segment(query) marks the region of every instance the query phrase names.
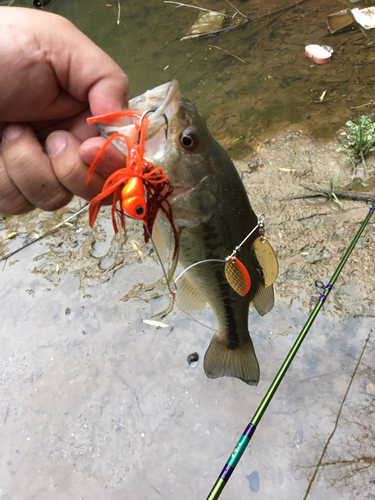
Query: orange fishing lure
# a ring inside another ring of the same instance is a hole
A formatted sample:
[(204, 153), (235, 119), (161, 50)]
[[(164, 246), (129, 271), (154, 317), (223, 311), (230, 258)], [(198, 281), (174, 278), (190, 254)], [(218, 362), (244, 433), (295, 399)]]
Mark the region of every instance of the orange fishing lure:
[[(95, 158), (89, 169), (86, 184), (88, 184), (104, 152), (111, 142), (115, 140), (124, 141), (127, 147), (126, 166), (118, 170), (108, 177), (100, 193), (91, 200), (89, 210), (89, 225), (93, 226), (104, 199), (113, 194), (112, 213), (112, 221), (115, 232), (118, 232), (115, 213), (119, 214), (122, 227), (125, 231), (125, 215), (134, 219), (143, 220), (145, 240), (147, 242), (151, 233), (159, 208), (163, 211), (171, 224), (174, 233), (176, 254), (178, 246), (178, 234), (173, 222), (172, 210), (167, 198), (171, 195), (173, 188), (161, 167), (155, 167), (144, 158), (144, 150), (148, 121), (148, 117), (133, 110), (126, 110), (88, 118), (88, 124), (110, 121), (126, 116), (134, 118), (135, 132), (132, 138), (117, 132), (109, 137)], [(117, 204), (120, 200), (120, 210), (117, 209)]]

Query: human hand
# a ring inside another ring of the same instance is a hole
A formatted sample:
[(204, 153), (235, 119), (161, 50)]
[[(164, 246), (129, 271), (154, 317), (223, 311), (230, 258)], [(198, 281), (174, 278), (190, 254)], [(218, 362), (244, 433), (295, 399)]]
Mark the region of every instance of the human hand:
[(74, 194), (89, 200), (100, 191), (108, 172), (101, 175), (96, 172), (86, 187), (87, 165), (80, 158), (78, 152), (82, 142), (89, 140), (85, 157), (94, 156), (101, 142), (101, 138), (91, 139), (98, 135), (96, 127), (87, 125), (86, 117), (121, 110), (128, 105), (128, 79), (116, 63), (71, 23), (64, 18), (50, 13), (15, 7), (1, 7), (0, 8), (0, 133), (3, 137), (0, 152), (0, 214), (20, 214), (36, 207), (50, 211), (58, 209), (68, 203)]

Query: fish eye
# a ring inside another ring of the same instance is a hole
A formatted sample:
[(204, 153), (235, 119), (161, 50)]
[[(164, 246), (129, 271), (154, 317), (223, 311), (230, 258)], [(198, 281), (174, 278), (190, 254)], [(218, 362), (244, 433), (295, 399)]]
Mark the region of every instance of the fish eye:
[(144, 211), (144, 207), (139, 205), (138, 207), (137, 205), (136, 211), (135, 209), (137, 215), (140, 216), (142, 216), (143, 215), (145, 210)]
[(198, 145), (199, 144), (199, 140), (197, 134), (192, 129), (188, 128), (183, 131), (180, 136), (180, 143), (183, 148), (190, 151), (195, 149)]

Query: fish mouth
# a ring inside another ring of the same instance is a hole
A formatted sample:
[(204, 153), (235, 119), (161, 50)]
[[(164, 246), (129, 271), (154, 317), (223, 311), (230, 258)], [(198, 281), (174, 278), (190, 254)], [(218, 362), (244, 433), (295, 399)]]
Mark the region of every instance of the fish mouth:
[(163, 84), (151, 90), (147, 91), (143, 94), (129, 101), (129, 108), (137, 111), (142, 114), (147, 111), (151, 110), (155, 111), (149, 115), (149, 127), (158, 124), (165, 126), (165, 115), (168, 119), (177, 112), (180, 94), (178, 81), (174, 80), (173, 81)]
[[(161, 158), (164, 153), (164, 148), (167, 142), (168, 132), (168, 124), (178, 111), (181, 96), (178, 82), (174, 80), (147, 91), (143, 94), (134, 98), (129, 101), (129, 108), (138, 112), (142, 115), (147, 112), (148, 119), (147, 132), (144, 153), (145, 160), (152, 162)], [(128, 117), (124, 117), (111, 122), (97, 124), (103, 136), (107, 138), (117, 132), (129, 137), (133, 137), (136, 132), (134, 124), (134, 118)], [(120, 140), (112, 141), (118, 149), (126, 155), (128, 154), (126, 143)]]

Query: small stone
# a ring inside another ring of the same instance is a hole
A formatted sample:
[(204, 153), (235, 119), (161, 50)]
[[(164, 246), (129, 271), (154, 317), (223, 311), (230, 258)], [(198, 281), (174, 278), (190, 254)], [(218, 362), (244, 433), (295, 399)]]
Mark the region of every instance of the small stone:
[(375, 384), (373, 383), (369, 383), (366, 387), (366, 388), (368, 394), (375, 395)]
[(187, 357), (187, 361), (190, 366), (194, 368), (198, 365), (199, 355), (197, 352), (194, 352)]

